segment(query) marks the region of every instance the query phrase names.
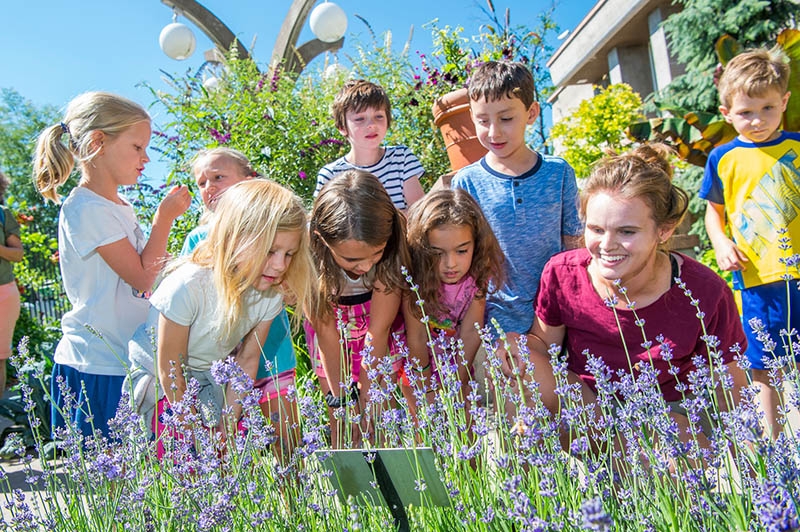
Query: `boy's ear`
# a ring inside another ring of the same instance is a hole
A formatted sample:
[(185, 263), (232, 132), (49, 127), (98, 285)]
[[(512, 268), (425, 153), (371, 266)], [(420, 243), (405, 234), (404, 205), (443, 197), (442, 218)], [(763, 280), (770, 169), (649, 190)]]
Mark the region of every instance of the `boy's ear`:
[(726, 106), (722, 105), (718, 107), (721, 114), (722, 114), (726, 122), (731, 123), (732, 123), (732, 120), (730, 116), (729, 110)]
[(787, 91), (785, 95), (783, 96), (782, 101), (782, 112), (785, 112), (786, 110), (791, 93), (790, 91)]
[(531, 105), (528, 110), (528, 117), (527, 124), (530, 125), (534, 124), (539, 115), (540, 111), (540, 106), (538, 102), (534, 101)]

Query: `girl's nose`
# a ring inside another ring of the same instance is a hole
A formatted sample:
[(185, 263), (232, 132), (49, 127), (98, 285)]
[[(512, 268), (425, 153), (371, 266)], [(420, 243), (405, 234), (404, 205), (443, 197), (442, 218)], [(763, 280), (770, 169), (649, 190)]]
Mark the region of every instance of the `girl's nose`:
[(285, 272), (288, 266), (289, 259), (286, 255), (282, 255), (278, 256), (277, 254), (273, 256), (270, 265), (275, 272), (281, 273)]

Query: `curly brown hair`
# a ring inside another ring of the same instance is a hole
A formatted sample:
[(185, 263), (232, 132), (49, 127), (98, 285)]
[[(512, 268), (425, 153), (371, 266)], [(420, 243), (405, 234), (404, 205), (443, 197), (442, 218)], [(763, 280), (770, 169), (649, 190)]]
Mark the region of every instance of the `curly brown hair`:
[(312, 254), (320, 276), (318, 307), (309, 311), (319, 318), (329, 318), (333, 313), (331, 304), (336, 302), (336, 294), (341, 293), (343, 286), (342, 270), (336, 263), (328, 246), (351, 240), (363, 242), (370, 246), (385, 246), (383, 256), (375, 266), (375, 280), (381, 282), (388, 291), (398, 290), (405, 292), (408, 288), (401, 272), (401, 267), (410, 265), (411, 261), (406, 242), (406, 226), (405, 219), (395, 206), (382, 184), (373, 174), (352, 168), (337, 175), (322, 188), (313, 205), (310, 224), (310, 238)]
[[(504, 276), (503, 264), (504, 256), (499, 244), (480, 207), (469, 193), (460, 189), (443, 189), (429, 194), (412, 206), (409, 212), (408, 231), (408, 242), (412, 260), (412, 275), (419, 287), (419, 294), (425, 304), (426, 312), (430, 315), (436, 316), (444, 313), (444, 309), (439, 299), (439, 291), (441, 284), (438, 272), (439, 252), (430, 247), (428, 236), (431, 230), (446, 225), (466, 225), (471, 229), (474, 245), (472, 262), (468, 273), (473, 277), (478, 288), (478, 295), (486, 296), (490, 278), (496, 286), (502, 283)], [(412, 310), (417, 317), (421, 317), (422, 313), (419, 305), (411, 305)]]

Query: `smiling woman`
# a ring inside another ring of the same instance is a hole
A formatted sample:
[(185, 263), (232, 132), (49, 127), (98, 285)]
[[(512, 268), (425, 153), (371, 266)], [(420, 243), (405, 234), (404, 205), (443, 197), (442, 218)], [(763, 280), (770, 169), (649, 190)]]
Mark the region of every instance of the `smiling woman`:
[[(635, 380), (646, 374), (656, 375), (657, 384), (683, 439), (691, 439), (688, 417), (681, 412), (679, 402), (688, 395), (703, 391), (690, 389), (689, 375), (698, 369), (696, 355), (715, 371), (729, 374), (737, 387), (745, 384), (744, 374), (734, 361), (733, 345), (745, 346), (746, 342), (731, 291), (722, 279), (709, 269), (685, 255), (667, 251), (665, 245), (686, 210), (688, 199), (685, 193), (671, 183), (671, 170), (663, 148), (644, 146), (629, 153), (607, 159), (595, 169), (582, 193), (581, 211), (586, 223), (585, 235), (586, 249), (573, 250), (554, 256), (544, 268), (538, 295), (534, 325), (527, 336), (544, 404), (554, 413), (560, 408), (553, 372), (541, 369), (550, 367), (547, 352), (553, 344), (565, 348), (570, 380), (579, 386), (585, 400), (594, 402), (598, 392), (596, 374), (587, 368), (598, 357), (617, 381), (623, 374)], [(697, 300), (705, 314), (698, 319)], [(707, 344), (710, 334), (716, 338), (710, 349)], [(644, 371), (647, 365), (655, 371)], [(684, 292), (691, 289), (691, 298)]]

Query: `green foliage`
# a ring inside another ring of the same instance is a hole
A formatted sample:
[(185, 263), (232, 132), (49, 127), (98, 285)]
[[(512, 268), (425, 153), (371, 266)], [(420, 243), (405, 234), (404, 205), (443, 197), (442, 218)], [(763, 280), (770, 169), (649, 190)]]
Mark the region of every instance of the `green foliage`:
[(631, 123), (628, 128), (628, 133), (631, 138), (641, 142), (664, 142), (674, 147), (679, 157), (692, 164), (700, 167), (704, 167), (710, 152), (714, 147), (733, 140), (736, 135), (735, 129), (717, 114), (701, 112), (690, 112), (680, 116), (672, 116), (656, 117)]
[[(685, 109), (671, 108), (661, 104), (661, 111), (678, 116), (659, 116), (629, 124), (628, 135), (640, 142), (653, 141), (664, 142), (673, 146), (680, 157), (690, 163), (701, 167), (705, 166), (708, 156), (713, 148), (733, 140), (736, 136), (736, 130), (716, 112), (711, 113), (700, 111), (687, 112)], [(800, 80), (798, 76), (800, 65), (800, 31), (793, 29), (783, 29), (777, 38), (777, 44), (789, 59), (790, 65), (789, 91), (793, 94), (800, 94)], [(715, 74), (715, 78), (733, 57), (744, 50), (741, 44), (732, 36), (725, 34), (716, 41), (714, 49), (720, 63)], [(800, 96), (792, 96), (784, 113), (783, 128), (790, 131), (797, 131), (800, 127)]]
[[(0, 167), (10, 178), (11, 184), (7, 193), (7, 204), (16, 212), (33, 216), (40, 221), (40, 228), (45, 233), (55, 235), (57, 226), (58, 206), (51, 203), (45, 204), (32, 184), (32, 158), (37, 137), (41, 130), (59, 120), (58, 110), (52, 106), (38, 107), (12, 89), (0, 89)], [(78, 182), (74, 175), (61, 189), (62, 194), (66, 194)]]
[[(6, 398), (0, 398), (0, 416), (10, 420), (13, 424), (0, 435), (0, 458), (12, 458), (14, 454), (7, 439), (9, 434), (14, 433), (19, 434), (26, 448), (32, 448), (38, 442), (51, 440), (49, 385), (51, 379), (52, 359), (42, 358), (26, 366), (14, 370), (21, 381), (13, 390), (10, 396)], [(22, 386), (27, 386), (30, 391), (28, 397), (24, 397)], [(42, 378), (34, 378), (33, 373), (41, 374)]]
[[(58, 272), (57, 267), (44, 269), (39, 266), (47, 263), (58, 264), (58, 246), (56, 238), (38, 231), (33, 226), (23, 223), (20, 227), (20, 238), (25, 252), (21, 261), (14, 264), (14, 275), (20, 285), (38, 290), (60, 282), (60, 275), (54, 279), (53, 274)], [(25, 299), (25, 293), (22, 298)]]
[[(153, 146), (172, 163), (167, 183), (187, 183), (194, 189), (189, 169), (191, 157), (200, 149), (222, 145), (241, 150), (261, 173), (292, 188), (310, 204), (319, 168), (348, 152), (349, 146), (336, 129), (330, 116), (330, 104), (344, 81), (343, 75), (326, 75), (324, 69), (307, 70), (296, 79), (279, 71), (262, 72), (253, 60), (241, 60), (230, 54), (224, 66), (204, 65), (197, 72), (181, 77), (167, 75), (168, 91), (151, 90), (157, 104), (165, 108), (168, 121), (157, 124)], [(545, 40), (546, 33), (556, 30), (551, 18), (552, 8), (540, 15), (540, 26), (533, 31), (524, 26), (511, 26), (509, 13), (501, 23), (491, 5), (487, 13), (491, 23), (478, 35), (468, 38), (462, 36), (463, 28), (438, 27), (436, 20), (430, 23), (434, 45), (431, 55), (420, 54), (418, 67), (411, 62), (408, 43), (398, 52), (393, 49), (391, 32), (380, 41), (372, 34), (371, 42), (355, 44), (355, 52), (347, 58), (352, 65), (350, 77), (374, 80), (386, 89), (393, 106), (393, 123), (386, 143), (407, 145), (421, 161), (425, 170), (423, 185), (427, 189), (450, 168), (442, 138), (433, 121), (431, 107), (436, 98), (464, 85), (471, 70), (479, 62), (501, 58), (523, 61), (531, 67), (541, 95), (550, 90), (549, 79), (544, 63), (548, 49)], [(170, 238), (170, 251), (180, 248), (187, 230), (194, 226), (199, 206), (197, 201), (195, 210), (179, 221)], [(203, 77), (212, 74), (220, 81), (214, 90), (203, 87)], [(145, 197), (140, 216), (150, 207)]]
[(783, 128), (789, 131), (800, 131), (800, 31), (795, 29), (788, 29), (783, 31), (778, 35), (777, 42), (788, 58), (790, 67), (790, 72), (788, 89), (791, 95), (784, 113), (784, 119)]
[(733, 36), (745, 49), (762, 46), (770, 47), (782, 29), (796, 25), (797, 5), (793, 0), (677, 0), (683, 9), (667, 18), (663, 25), (678, 61), (687, 67), (685, 74), (676, 78), (658, 98), (665, 106), (715, 113), (718, 105), (717, 95), (712, 74), (717, 64), (714, 45), (725, 33)]
[(627, 84), (614, 84), (606, 88), (596, 87), (596, 94), (592, 99), (583, 100), (575, 111), (554, 125), (551, 131), (553, 141), (563, 147), (562, 155), (574, 169), (578, 177), (583, 178), (588, 177), (593, 164), (603, 156), (606, 150), (621, 151), (629, 142), (625, 135), (625, 129), (632, 122), (641, 117), (642, 102), (638, 94)]
[[(262, 174), (292, 188), (309, 202), (319, 167), (345, 153), (345, 143), (335, 137), (336, 132), (328, 112), (335, 88), (333, 84), (302, 79), (295, 85), (294, 80), (277, 72), (273, 75), (261, 73), (252, 61), (230, 57), (223, 72), (218, 72), (220, 83), (216, 90), (208, 91), (202, 84), (202, 72), (182, 78), (168, 77), (173, 92), (152, 91), (158, 102), (166, 108), (171, 121), (156, 126), (154, 146), (172, 162), (168, 183), (184, 183), (195, 189), (189, 170), (191, 158), (199, 149), (223, 145), (242, 151)], [(170, 250), (180, 249), (186, 231), (193, 226), (197, 215), (196, 209), (185, 225), (172, 232)]]
[[(51, 323), (37, 313), (31, 302), (34, 296), (45, 299), (50, 303), (58, 304), (62, 290), (57, 264), (57, 231), (58, 205), (45, 204), (32, 184), (32, 157), (38, 132), (58, 120), (58, 110), (50, 106), (38, 107), (11, 89), (1, 89), (0, 94), (0, 166), (12, 181), (4, 199), (20, 222), (20, 237), (25, 251), (22, 262), (14, 263), (14, 274), (21, 289), (22, 308), (14, 329), (13, 342), (14, 352), (24, 336), (31, 359), (30, 364), (37, 367), (49, 377), (54, 347), (62, 335), (57, 323)], [(32, 446), (35, 439), (46, 440), (50, 438), (50, 412), (42, 382), (30, 376), (30, 366), (17, 374), (12, 366), (8, 366), (9, 376), (19, 378), (22, 382), (16, 386), (10, 397), (0, 400), (0, 415), (9, 419), (15, 424), (3, 434), (2, 441), (8, 433), (16, 433), (27, 446)], [(30, 425), (26, 405), (32, 405), (30, 415), (38, 421), (35, 435)], [(30, 387), (31, 393), (28, 404), (22, 399), (21, 384)], [(74, 175), (61, 191), (67, 193), (76, 182)], [(0, 455), (6, 456), (8, 448), (0, 448)]]

